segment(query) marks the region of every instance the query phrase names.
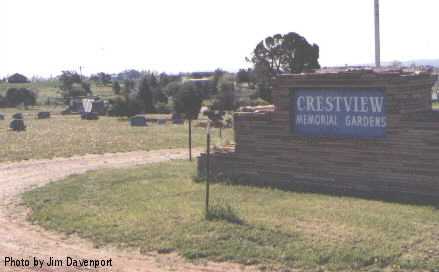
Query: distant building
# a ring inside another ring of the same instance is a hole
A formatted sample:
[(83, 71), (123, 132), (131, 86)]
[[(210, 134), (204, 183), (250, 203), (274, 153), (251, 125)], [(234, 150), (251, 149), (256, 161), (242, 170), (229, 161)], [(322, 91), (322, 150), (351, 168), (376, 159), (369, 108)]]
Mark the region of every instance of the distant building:
[(30, 81), (25, 76), (18, 73), (16, 73), (7, 78), (8, 83), (27, 83)]

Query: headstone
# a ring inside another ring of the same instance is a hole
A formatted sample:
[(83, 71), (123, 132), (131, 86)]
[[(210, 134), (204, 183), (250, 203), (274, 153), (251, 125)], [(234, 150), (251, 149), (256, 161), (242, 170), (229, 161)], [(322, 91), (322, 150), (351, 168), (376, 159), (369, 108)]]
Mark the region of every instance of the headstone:
[(105, 104), (103, 100), (96, 100), (92, 102), (92, 107), (91, 111), (94, 112), (99, 113), (97, 114), (104, 115), (106, 113), (106, 109)]
[(81, 113), (81, 119), (86, 120), (98, 120), (99, 118), (98, 114), (94, 112), (85, 112)]
[(17, 113), (13, 115), (12, 118), (15, 119), (23, 119), (23, 114), (21, 113)]
[(81, 99), (75, 98), (76, 99), (72, 99), (70, 102), (68, 109), (66, 109), (66, 114), (82, 112), (84, 111), (83, 103)]
[(5, 115), (2, 113), (0, 113), (0, 120), (4, 120), (5, 119)]
[(26, 127), (24, 123), (24, 120), (22, 119), (16, 119), (12, 120), (10, 124), (10, 128), (14, 131), (20, 132), (18, 131), (23, 131), (27, 128)]
[(163, 119), (158, 119), (157, 123), (159, 124), (157, 125), (165, 125), (167, 120)]
[(39, 112), (37, 116), (39, 120), (40, 119), (49, 119), (51, 115), (50, 112)]
[(88, 113), (92, 111), (93, 104), (94, 100), (92, 99), (82, 99), (82, 104), (84, 112)]
[(173, 124), (183, 124), (184, 122), (184, 120), (180, 114), (174, 113), (172, 115), (172, 120)]
[(130, 124), (131, 126), (146, 127), (147, 125), (147, 121), (145, 117), (143, 116), (135, 116), (131, 118), (130, 119)]

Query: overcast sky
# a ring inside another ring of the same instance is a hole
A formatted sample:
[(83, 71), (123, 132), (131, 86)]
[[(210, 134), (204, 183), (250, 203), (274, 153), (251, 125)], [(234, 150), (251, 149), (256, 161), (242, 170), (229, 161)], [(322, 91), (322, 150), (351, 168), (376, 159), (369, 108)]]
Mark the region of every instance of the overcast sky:
[[(0, 77), (20, 71), (28, 76), (39, 75), (47, 76), (59, 74), (61, 70), (78, 70), (82, 65), (84, 75), (101, 71), (112, 73), (131, 68), (156, 71), (177, 72), (213, 70), (218, 67), (231, 71), (250, 66), (245, 59), (259, 41), (269, 35), (279, 33), (296, 32), (306, 37), (309, 42), (316, 43), (320, 46), (320, 63), (324, 66), (367, 63), (374, 63), (373, 0), (225, 0), (219, 1), (201, 0), (2, 0), (0, 6)], [(382, 57), (384, 61), (439, 58), (439, 0), (381, 0)]]

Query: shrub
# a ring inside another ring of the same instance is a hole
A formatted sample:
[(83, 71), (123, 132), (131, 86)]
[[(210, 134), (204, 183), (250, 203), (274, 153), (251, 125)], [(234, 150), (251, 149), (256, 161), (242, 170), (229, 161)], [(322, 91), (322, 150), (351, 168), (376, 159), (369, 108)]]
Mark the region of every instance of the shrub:
[(174, 107), (176, 112), (184, 115), (185, 119), (193, 120), (197, 119), (200, 111), (202, 102), (202, 98), (200, 93), (197, 89), (195, 85), (190, 82), (182, 84), (180, 91), (174, 96)]
[(121, 94), (120, 93), (121, 89), (120, 83), (118, 81), (114, 81), (116, 82), (113, 82), (112, 87), (113, 92), (117, 95)]
[(11, 88), (7, 91), (5, 99), (7, 106), (14, 107), (19, 106), (17, 105), (24, 104), (25, 107), (26, 106), (35, 105), (36, 103), (37, 94), (31, 90), (24, 88)]
[(160, 102), (155, 105), (156, 113), (163, 114), (170, 114), (173, 110), (172, 103), (164, 103)]
[(180, 86), (181, 83), (174, 81), (169, 83), (165, 86), (163, 92), (164, 90), (165, 95), (169, 96), (173, 96), (177, 94), (179, 90)]
[(64, 97), (76, 97), (87, 96), (89, 93), (90, 95), (90, 85), (87, 83), (74, 83), (70, 88), (65, 94), (66, 96)]
[(60, 90), (61, 88), (61, 94), (65, 99), (67, 105), (71, 98), (90, 95), (92, 93), (89, 83), (83, 81), (81, 76), (75, 72), (69, 71), (63, 71), (59, 77), (59, 81), (61, 82)]
[(213, 103), (212, 108), (216, 110), (227, 111), (235, 110), (237, 105), (236, 106), (236, 102), (235, 89), (234, 82), (223, 79), (219, 81), (218, 86), (218, 94), (217, 94)]
[(7, 105), (6, 104), (6, 100), (0, 93), (0, 107), (6, 107)]
[(146, 113), (149, 113), (154, 112), (153, 95), (151, 88), (149, 84), (148, 77), (144, 76), (146, 77), (143, 77), (139, 84), (138, 97), (137, 99), (141, 101), (143, 105), (143, 108)]
[(110, 100), (110, 108), (109, 112), (108, 112), (110, 116), (116, 116), (123, 117), (121, 116), (127, 117), (131, 117), (142, 112), (143, 106), (141, 102), (137, 100), (133, 99), (126, 99), (122, 97), (117, 97), (117, 98)]

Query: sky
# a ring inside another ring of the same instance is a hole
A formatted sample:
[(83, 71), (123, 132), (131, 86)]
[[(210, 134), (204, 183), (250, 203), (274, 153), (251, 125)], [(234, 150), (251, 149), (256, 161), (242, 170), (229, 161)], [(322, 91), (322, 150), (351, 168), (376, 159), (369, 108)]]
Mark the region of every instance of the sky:
[[(320, 47), (320, 62), (322, 66), (366, 64), (374, 62), (374, 47), (373, 0), (225, 0), (219, 1), (203, 0), (10, 0), (0, 0), (0, 77), (19, 72), (29, 76), (56, 76), (63, 70), (81, 70), (86, 75), (99, 72), (116, 73), (126, 69), (147, 70), (172, 73), (213, 70), (217, 68), (233, 71), (251, 66), (246, 60), (258, 42), (268, 36), (280, 33), (297, 32), (303, 36), (311, 43), (317, 43)], [(381, 10), (381, 55), (383, 61), (422, 59), (439, 59), (438, 0), (380, 0)]]

